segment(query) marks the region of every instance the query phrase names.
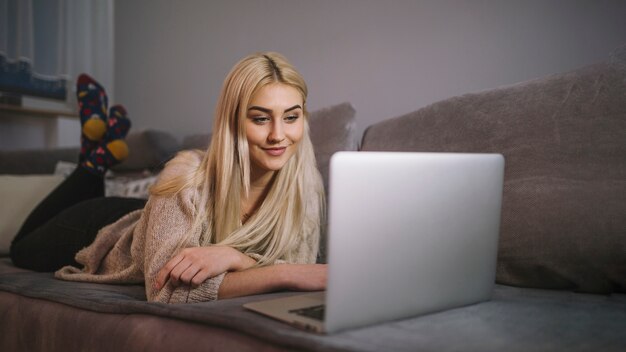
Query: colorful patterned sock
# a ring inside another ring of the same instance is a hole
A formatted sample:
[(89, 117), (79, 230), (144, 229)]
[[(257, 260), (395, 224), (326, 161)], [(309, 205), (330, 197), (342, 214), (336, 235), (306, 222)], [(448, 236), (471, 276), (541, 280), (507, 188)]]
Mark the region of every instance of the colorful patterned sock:
[(107, 115), (108, 98), (104, 89), (100, 84), (87, 74), (82, 74), (77, 78), (76, 89), (81, 125), (81, 151), (79, 155), (79, 162), (84, 161), (89, 154), (98, 144), (103, 137), (107, 129), (106, 125)]
[(126, 135), (131, 126), (131, 122), (127, 115), (127, 111), (122, 105), (118, 104), (111, 107), (109, 113), (108, 124), (105, 139), (113, 140), (118, 139), (123, 139)]
[(128, 132), (131, 126), (131, 122), (124, 107), (120, 105), (112, 106), (109, 114), (107, 130), (102, 141), (98, 144), (96, 148), (92, 150), (81, 165), (91, 172), (98, 175), (104, 175), (108, 169), (126, 159), (129, 153), (128, 147), (124, 139)]

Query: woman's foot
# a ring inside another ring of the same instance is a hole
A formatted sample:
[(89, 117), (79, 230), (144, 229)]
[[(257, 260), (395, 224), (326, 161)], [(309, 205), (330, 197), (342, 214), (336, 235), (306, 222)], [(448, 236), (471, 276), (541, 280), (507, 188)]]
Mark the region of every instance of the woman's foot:
[(103, 176), (109, 168), (117, 164), (126, 159), (129, 153), (127, 144), (124, 140), (131, 126), (131, 122), (124, 107), (120, 105), (112, 106), (110, 111), (105, 135), (95, 148), (87, 155), (85, 161), (80, 164), (91, 172)]
[(84, 161), (89, 154), (98, 144), (102, 139), (107, 130), (107, 116), (108, 98), (104, 89), (96, 80), (86, 74), (82, 74), (77, 78), (76, 89), (81, 125), (81, 151), (79, 157), (80, 162)]

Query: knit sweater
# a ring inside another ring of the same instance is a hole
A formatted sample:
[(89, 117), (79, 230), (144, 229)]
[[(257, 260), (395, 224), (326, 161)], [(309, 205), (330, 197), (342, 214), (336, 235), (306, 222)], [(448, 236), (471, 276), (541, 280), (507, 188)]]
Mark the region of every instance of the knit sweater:
[[(55, 272), (55, 277), (63, 280), (118, 284), (136, 284), (145, 283), (147, 300), (172, 303), (194, 302), (216, 300), (221, 283), (226, 273), (210, 278), (196, 288), (187, 285), (175, 286), (168, 281), (161, 289), (157, 290), (153, 286), (157, 274), (175, 253), (178, 243), (191, 230), (195, 206), (192, 201), (198, 190), (189, 188), (170, 196), (151, 196), (143, 209), (134, 211), (100, 230), (93, 243), (76, 254), (75, 260), (85, 267), (81, 269), (71, 266), (64, 267)], [(320, 212), (319, 201), (314, 194), (308, 194), (307, 215), (298, 245), (290, 250), (291, 263), (314, 263), (318, 252), (319, 225), (314, 221)], [(180, 155), (175, 158), (192, 159), (193, 163), (185, 162), (170, 162), (159, 176), (159, 181), (168, 180), (180, 174), (188, 174), (194, 171), (200, 163), (203, 154), (199, 151), (189, 152), (186, 157)], [(199, 246), (200, 233), (193, 233), (188, 243), (190, 247)], [(258, 260), (260, 256), (250, 255), (253, 259)], [(283, 259), (273, 264), (286, 263)]]

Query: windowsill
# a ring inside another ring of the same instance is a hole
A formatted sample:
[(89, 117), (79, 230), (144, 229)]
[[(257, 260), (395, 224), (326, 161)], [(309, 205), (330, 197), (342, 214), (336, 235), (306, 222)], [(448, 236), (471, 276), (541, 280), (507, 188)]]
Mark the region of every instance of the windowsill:
[(50, 109), (34, 108), (4, 104), (0, 104), (0, 112), (4, 112), (23, 115), (42, 117), (49, 118), (56, 118), (60, 116), (74, 118), (79, 118), (78, 114), (72, 111), (67, 111)]

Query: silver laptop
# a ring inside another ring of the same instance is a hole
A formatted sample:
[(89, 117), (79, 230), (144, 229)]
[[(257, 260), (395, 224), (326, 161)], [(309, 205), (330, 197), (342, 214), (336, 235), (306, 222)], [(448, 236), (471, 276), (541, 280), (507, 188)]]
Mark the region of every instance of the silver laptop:
[(330, 168), (328, 235), (328, 283), (325, 291), (245, 304), (246, 308), (314, 332), (327, 333), (430, 313), (484, 301), (490, 299), (495, 279), (504, 167), (504, 157), (498, 154), (411, 153), (406, 152), (340, 152), (333, 155)]

